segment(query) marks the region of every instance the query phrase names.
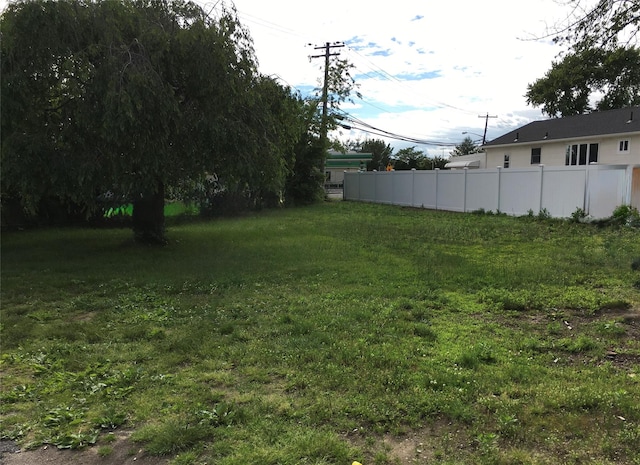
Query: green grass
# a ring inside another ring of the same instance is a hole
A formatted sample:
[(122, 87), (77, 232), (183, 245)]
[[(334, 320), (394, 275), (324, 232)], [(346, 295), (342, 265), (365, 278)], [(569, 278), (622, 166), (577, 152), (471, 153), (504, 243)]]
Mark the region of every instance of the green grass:
[(174, 456), (174, 463), (279, 464), (410, 463), (397, 447), (415, 442), (415, 457), (425, 463), (466, 464), (640, 464), (640, 332), (638, 274), (630, 265), (640, 254), (640, 233), (632, 228), (603, 228), (550, 220), (446, 213), (377, 205), (338, 202), (230, 219), (170, 226), (168, 247), (150, 248), (134, 245), (129, 230), (53, 229), (2, 234), (2, 338), (1, 435), (31, 446), (45, 443), (72, 448), (99, 443), (118, 427), (135, 429), (134, 436), (150, 453)]

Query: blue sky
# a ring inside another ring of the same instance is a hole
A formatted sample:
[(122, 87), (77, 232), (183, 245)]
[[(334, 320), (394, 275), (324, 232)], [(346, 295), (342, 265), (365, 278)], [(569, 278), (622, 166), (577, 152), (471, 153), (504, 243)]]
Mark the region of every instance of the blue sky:
[[(343, 42), (346, 46), (335, 51), (356, 66), (352, 73), (358, 83), (363, 98), (342, 106), (344, 111), (376, 128), (434, 144), (420, 144), (401, 142), (357, 131), (344, 131), (333, 136), (346, 139), (384, 138), (396, 148), (411, 146), (433, 155), (448, 155), (452, 145), (459, 143), (467, 131), (475, 139), (480, 139), (484, 131), (485, 117), (489, 113), (487, 136), (489, 140), (533, 120), (544, 118), (538, 109), (528, 106), (524, 96), (528, 84), (543, 76), (562, 49), (548, 40), (535, 40), (557, 24), (561, 24), (570, 12), (561, 0), (489, 0), (482, 2), (471, 0), (446, 1), (422, 0), (401, 0), (375, 4), (369, 0), (326, 0), (320, 3), (290, 0), (234, 0), (240, 19), (251, 33), (263, 74), (279, 76), (285, 83), (304, 92), (319, 85), (322, 74), (323, 59), (308, 59), (323, 52), (314, 48), (329, 42)], [(200, 1), (201, 5), (212, 6), (216, 4)]]

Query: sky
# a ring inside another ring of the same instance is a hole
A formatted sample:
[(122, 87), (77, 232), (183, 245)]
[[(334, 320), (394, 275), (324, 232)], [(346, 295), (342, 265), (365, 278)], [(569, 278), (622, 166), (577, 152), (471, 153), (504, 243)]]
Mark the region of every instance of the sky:
[[(324, 43), (344, 43), (346, 47), (331, 49), (355, 66), (352, 72), (363, 98), (342, 105), (341, 109), (359, 120), (381, 130), (429, 143), (403, 142), (356, 130), (344, 130), (331, 136), (344, 140), (384, 139), (396, 150), (411, 146), (430, 155), (448, 156), (449, 152), (468, 135), (475, 140), (481, 140), (487, 122), (487, 141), (534, 120), (545, 118), (539, 110), (526, 104), (527, 85), (544, 76), (563, 49), (548, 39), (541, 39), (550, 28), (566, 19), (569, 12), (562, 0), (397, 0), (382, 2), (359, 0), (325, 0), (321, 2), (294, 0), (226, 0), (228, 5), (235, 5), (240, 21), (250, 30), (262, 74), (275, 76), (304, 95), (322, 84), (324, 59), (308, 57), (323, 54)], [(206, 9), (217, 8), (224, 0), (210, 2), (198, 1)]]
[[(315, 2), (303, 0), (194, 0), (207, 11), (219, 9), (223, 3), (236, 8), (241, 23), (249, 30), (262, 74), (274, 77), (305, 96), (322, 85), (324, 58), (309, 58), (323, 53), (326, 42), (345, 46), (331, 49), (354, 66), (351, 72), (363, 97), (342, 104), (341, 110), (372, 127), (421, 142), (401, 141), (374, 133), (343, 129), (329, 136), (343, 140), (383, 139), (396, 150), (411, 146), (431, 156), (445, 156), (467, 136), (481, 142), (487, 123), (486, 140), (490, 140), (534, 120), (546, 118), (539, 110), (526, 104), (527, 85), (544, 76), (563, 49), (548, 39), (541, 39), (549, 29), (565, 20), (570, 12), (565, 0), (394, 0), (383, 2), (367, 0), (326, 0)], [(4, 7), (6, 0), (0, 0), (0, 8)]]

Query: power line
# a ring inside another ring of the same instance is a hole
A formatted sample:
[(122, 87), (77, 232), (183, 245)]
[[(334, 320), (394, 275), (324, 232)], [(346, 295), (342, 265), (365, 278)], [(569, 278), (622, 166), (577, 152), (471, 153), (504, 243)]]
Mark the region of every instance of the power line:
[[(348, 128), (392, 139), (424, 145), (445, 146), (455, 146), (455, 143), (431, 140), (401, 135), (372, 126), (345, 113), (347, 119), (354, 124)], [(308, 42), (308, 36), (293, 30), (243, 12), (238, 11), (239, 16), (244, 17), (246, 21), (271, 30), (278, 34), (283, 34), (303, 38)], [(407, 85), (405, 81), (398, 78), (377, 65), (353, 48), (347, 46), (347, 50), (352, 52), (367, 63), (373, 72), (385, 80), (398, 85), (416, 95), (415, 89)], [(313, 56), (309, 58), (325, 58), (325, 83), (323, 87), (323, 125), (326, 125), (326, 115), (328, 108), (327, 76), (328, 68), (326, 62), (330, 56), (339, 55), (330, 53), (332, 47), (344, 47), (345, 43), (339, 42), (332, 44), (328, 42), (321, 46), (313, 47), (317, 50), (325, 50), (323, 54)], [(424, 98), (439, 107), (451, 108), (468, 114), (473, 112), (442, 102), (433, 100), (424, 96)], [(388, 113), (393, 113), (393, 111), (378, 106), (360, 97), (359, 99), (362, 103)], [(376, 79), (367, 72), (362, 73), (371, 79)], [(354, 64), (355, 68), (362, 72), (363, 70)], [(326, 136), (326, 126), (322, 132)]]
[(279, 33), (282, 33), (300, 38), (307, 42), (310, 40), (308, 36), (298, 32), (294, 30), (263, 19), (243, 12), (238, 11), (238, 16), (245, 19), (245, 21), (252, 23)]
[(431, 140), (402, 135), (393, 132), (378, 128), (348, 114), (343, 112), (344, 114), (343, 119), (353, 123), (350, 125), (340, 125), (346, 129), (352, 129), (376, 135), (393, 139), (422, 145), (441, 146), (448, 146), (453, 147), (457, 145), (455, 143)]

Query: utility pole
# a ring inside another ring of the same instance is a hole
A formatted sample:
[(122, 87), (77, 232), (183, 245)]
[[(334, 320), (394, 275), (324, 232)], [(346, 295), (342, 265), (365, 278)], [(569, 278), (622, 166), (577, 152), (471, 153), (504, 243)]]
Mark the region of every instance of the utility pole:
[(485, 120), (485, 124), (483, 136), (482, 145), (484, 145), (486, 141), (486, 137), (488, 124), (488, 119), (491, 118), (495, 118), (499, 117), (497, 115), (493, 116), (490, 116), (488, 112), (486, 115), (478, 115), (479, 118), (484, 118)]
[[(322, 46), (317, 46), (313, 49), (319, 50), (324, 49), (324, 54), (311, 56), (310, 58), (325, 58), (324, 78), (322, 94), (322, 102), (323, 106), (322, 110), (321, 129), (320, 137), (322, 150), (326, 152), (327, 142), (328, 120), (328, 98), (329, 76), (330, 57), (339, 55), (339, 52), (332, 53), (330, 49), (344, 47), (345, 43), (337, 42), (333, 44), (327, 42)], [(326, 153), (323, 153), (321, 164), (321, 172), (324, 180), (325, 174), (325, 165)]]

